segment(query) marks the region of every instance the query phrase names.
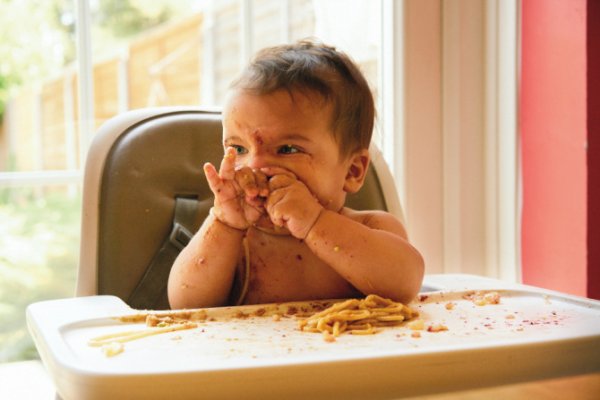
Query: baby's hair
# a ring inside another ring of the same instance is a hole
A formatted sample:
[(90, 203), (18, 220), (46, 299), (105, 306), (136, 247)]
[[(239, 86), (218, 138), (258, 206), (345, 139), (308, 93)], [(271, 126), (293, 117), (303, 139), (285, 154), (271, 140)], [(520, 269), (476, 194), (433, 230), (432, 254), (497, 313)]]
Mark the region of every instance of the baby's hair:
[(293, 97), (293, 92), (302, 91), (316, 92), (333, 105), (332, 128), (342, 156), (347, 156), (360, 149), (368, 148), (371, 140), (375, 115), (373, 95), (365, 78), (358, 67), (349, 56), (333, 47), (314, 40), (303, 40), (296, 43), (266, 48), (258, 52), (241, 74), (231, 85), (231, 89), (239, 89), (257, 94), (269, 94), (281, 89), (287, 90)]

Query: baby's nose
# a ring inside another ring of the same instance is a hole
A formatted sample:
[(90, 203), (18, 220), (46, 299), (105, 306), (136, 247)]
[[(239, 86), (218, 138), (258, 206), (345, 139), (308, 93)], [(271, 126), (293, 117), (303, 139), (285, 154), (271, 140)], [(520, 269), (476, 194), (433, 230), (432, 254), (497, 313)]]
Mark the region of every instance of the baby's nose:
[(258, 169), (269, 166), (270, 160), (267, 154), (263, 153), (253, 153), (255, 154), (251, 154), (247, 161), (247, 166), (253, 169)]

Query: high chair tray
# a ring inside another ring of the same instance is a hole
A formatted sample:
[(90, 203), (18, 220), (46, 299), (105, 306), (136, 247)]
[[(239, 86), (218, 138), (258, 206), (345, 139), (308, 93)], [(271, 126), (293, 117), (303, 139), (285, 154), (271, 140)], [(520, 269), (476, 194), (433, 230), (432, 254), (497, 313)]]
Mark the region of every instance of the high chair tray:
[[(135, 399), (240, 398), (312, 398), (392, 398), (479, 387), (591, 372), (600, 370), (600, 302), (536, 288), (468, 275), (432, 275), (426, 277), (423, 293), (409, 306), (420, 313), (423, 330), (417, 324), (383, 328), (374, 335), (342, 334), (332, 342), (325, 340), (323, 334), (300, 331), (296, 315), (316, 302), (304, 302), (218, 308), (192, 311), (205, 313), (205, 319), (192, 328), (142, 337), (118, 345), (113, 356), (90, 344), (91, 340), (125, 332), (143, 332), (152, 329), (130, 317), (141, 314), (114, 296), (97, 296), (46, 301), (30, 305), (27, 310), (28, 326), (41, 357), (63, 399), (96, 399), (119, 398)], [(482, 304), (474, 301), (474, 295), (499, 294), (499, 304)]]

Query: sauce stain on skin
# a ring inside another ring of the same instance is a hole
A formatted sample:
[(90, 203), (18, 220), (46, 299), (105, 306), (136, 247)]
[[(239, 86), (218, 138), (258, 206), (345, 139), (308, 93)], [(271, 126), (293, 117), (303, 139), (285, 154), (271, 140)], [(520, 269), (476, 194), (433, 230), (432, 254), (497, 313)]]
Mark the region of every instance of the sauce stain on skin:
[(260, 269), (263, 269), (265, 264), (263, 260), (259, 258), (250, 261), (250, 271), (248, 285), (248, 292), (255, 291), (259, 291), (262, 285), (262, 280), (258, 273)]
[(258, 130), (257, 130), (253, 132), (252, 133), (251, 135), (256, 144), (259, 145), (259, 146), (264, 144), (264, 141), (260, 134)]

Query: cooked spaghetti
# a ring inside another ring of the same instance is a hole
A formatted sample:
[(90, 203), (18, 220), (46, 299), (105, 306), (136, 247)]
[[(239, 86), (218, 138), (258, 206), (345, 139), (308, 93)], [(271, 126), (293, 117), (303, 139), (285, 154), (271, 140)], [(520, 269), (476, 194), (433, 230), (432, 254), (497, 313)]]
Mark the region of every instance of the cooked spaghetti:
[[(141, 312), (137, 314), (117, 317), (120, 322), (131, 323), (146, 323), (147, 329), (125, 331), (98, 336), (89, 340), (88, 345), (94, 347), (101, 347), (106, 357), (112, 357), (124, 351), (123, 344), (132, 341), (155, 335), (196, 328), (201, 323), (212, 321), (254, 317), (260, 318), (270, 316), (279, 320), (284, 317), (300, 316), (299, 326), (301, 331), (310, 332), (323, 332), (326, 341), (332, 341), (344, 332), (356, 335), (364, 335), (377, 333), (381, 327), (396, 326), (415, 317), (419, 314), (405, 305), (376, 295), (370, 295), (363, 299), (351, 299), (335, 303), (324, 309), (330, 302), (315, 302), (300, 307), (290, 303), (285, 305), (274, 305), (270, 307), (261, 307), (249, 314), (239, 311), (235, 312), (236, 308), (232, 307), (229, 312), (219, 316), (222, 312), (217, 309), (201, 309), (189, 311), (159, 312)], [(282, 311), (287, 306), (287, 312)]]
[(189, 322), (181, 323), (167, 324), (163, 326), (159, 325), (156, 327), (143, 330), (127, 331), (99, 336), (89, 340), (87, 345), (94, 347), (101, 347), (113, 343), (123, 343), (154, 335), (172, 332), (180, 330), (191, 329), (197, 327), (197, 324)]
[(419, 314), (402, 303), (397, 302), (372, 294), (363, 299), (351, 299), (334, 304), (326, 309), (299, 321), (300, 330), (308, 332), (320, 332), (324, 334), (326, 340), (331, 341), (344, 332), (356, 335), (374, 334), (379, 331), (379, 327), (396, 326), (417, 316)]

